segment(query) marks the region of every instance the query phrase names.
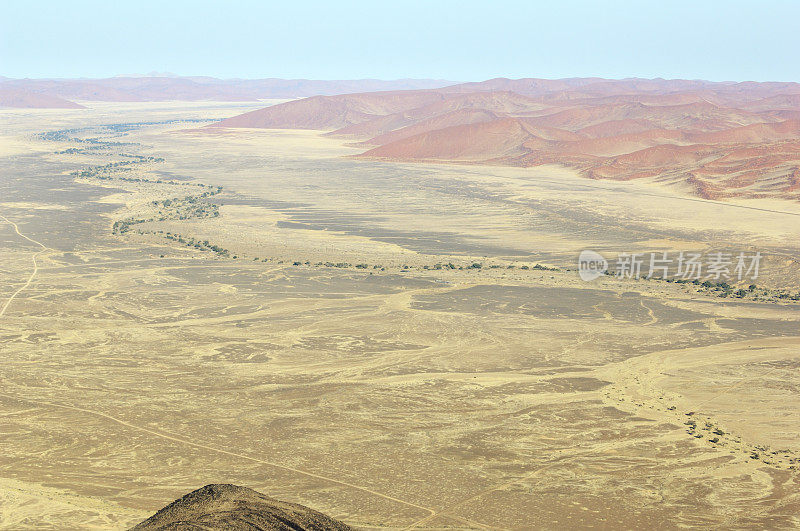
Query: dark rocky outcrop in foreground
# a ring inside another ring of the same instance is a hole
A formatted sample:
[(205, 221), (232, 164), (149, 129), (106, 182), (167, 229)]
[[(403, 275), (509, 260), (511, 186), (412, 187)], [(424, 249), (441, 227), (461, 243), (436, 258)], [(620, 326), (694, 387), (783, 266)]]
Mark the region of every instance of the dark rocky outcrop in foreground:
[(282, 502), (269, 497), (249, 488), (228, 484), (210, 484), (188, 494), (170, 504), (151, 517), (134, 527), (132, 531), (143, 531), (168, 530), (172, 531), (197, 530), (351, 530), (349, 526), (302, 505)]

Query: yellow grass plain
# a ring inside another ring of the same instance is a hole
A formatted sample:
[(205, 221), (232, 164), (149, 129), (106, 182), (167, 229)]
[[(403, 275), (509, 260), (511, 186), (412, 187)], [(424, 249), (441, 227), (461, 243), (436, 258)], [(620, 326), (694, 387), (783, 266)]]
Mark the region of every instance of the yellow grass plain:
[[(671, 528), (675, 527), (790, 528), (799, 526), (800, 305), (789, 300), (720, 297), (691, 285), (608, 277), (583, 283), (574, 269), (582, 248), (606, 253), (696, 250), (761, 251), (765, 256), (759, 287), (796, 293), (800, 284), (800, 204), (776, 201), (705, 202), (668, 183), (594, 181), (561, 167), (519, 168), (381, 163), (347, 158), (358, 151), (317, 131), (203, 130), (204, 122), (244, 112), (257, 106), (219, 103), (87, 104), (89, 110), (0, 112), (5, 140), (0, 155), (0, 287), (0, 352), (0, 528), (125, 529), (177, 497), (207, 483), (236, 483), (322, 512), (364, 529)], [(219, 215), (158, 218), (164, 203), (219, 186), (223, 191), (200, 202), (217, 205)], [(69, 173), (126, 159), (122, 154), (165, 159), (130, 166), (130, 171), (77, 179)], [(42, 140), (37, 133), (71, 129), (71, 137), (123, 143), (86, 150), (92, 143)], [(167, 234), (227, 249), (224, 255), (166, 238)], [(114, 221), (149, 219), (120, 234), (112, 232)]]

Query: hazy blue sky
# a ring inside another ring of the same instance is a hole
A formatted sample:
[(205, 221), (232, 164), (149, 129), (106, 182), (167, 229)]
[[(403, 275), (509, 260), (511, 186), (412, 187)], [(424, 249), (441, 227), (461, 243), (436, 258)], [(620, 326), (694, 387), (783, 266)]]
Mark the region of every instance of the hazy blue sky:
[(573, 1), (328, 1), (283, 0), (279, 2), (179, 0), (29, 1), (0, 0), (0, 75), (11, 77), (97, 77), (165, 70), (183, 75), (256, 78), (270, 77), (327, 79), (428, 77), (463, 81), (499, 77), (565, 77), (574, 76), (700, 78), (715, 80), (767, 80), (800, 81), (800, 1)]

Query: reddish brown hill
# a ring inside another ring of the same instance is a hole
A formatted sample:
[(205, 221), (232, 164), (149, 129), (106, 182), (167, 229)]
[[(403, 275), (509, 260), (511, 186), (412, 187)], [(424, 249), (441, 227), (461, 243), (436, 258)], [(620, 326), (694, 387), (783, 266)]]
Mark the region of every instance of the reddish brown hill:
[(322, 97), (315, 97), (289, 102), (284, 104), (253, 111), (224, 120), (210, 126), (211, 127), (266, 128), (317, 129), (329, 129), (366, 121), (372, 116), (354, 108), (343, 101)]
[(400, 128), (378, 136), (362, 143), (366, 146), (372, 145), (378, 146), (390, 143), (420, 134), (450, 127), (487, 122), (497, 119), (498, 115), (492, 112), (478, 109), (459, 109), (417, 122), (412, 125)]
[[(379, 116), (360, 123), (349, 125), (328, 134), (345, 138), (360, 138), (365, 140), (425, 121), (434, 120), (438, 117), (452, 114), (452, 119), (441, 119), (442, 127), (471, 123), (475, 120), (466, 119), (459, 121), (458, 117), (479, 116), (481, 111), (499, 116), (524, 114), (541, 110), (542, 106), (532, 99), (509, 92), (496, 92), (492, 93), (481, 92), (462, 94), (444, 94), (440, 100), (420, 107), (385, 116)], [(456, 113), (461, 110), (473, 112)], [(417, 132), (428, 130), (424, 127)], [(397, 138), (393, 138), (386, 141), (392, 141)], [(367, 144), (375, 144), (371, 141)]]
[(752, 111), (779, 110), (800, 110), (800, 94), (780, 94), (748, 103), (742, 107)]
[(621, 119), (617, 120), (611, 120), (603, 122), (580, 129), (576, 132), (590, 137), (599, 138), (644, 132), (645, 131), (658, 128), (655, 123), (640, 119)]
[(703, 162), (710, 162), (719, 156), (713, 147), (696, 145), (681, 146), (671, 145), (658, 145), (615, 157), (599, 159), (584, 167), (588, 176), (595, 178), (626, 180), (649, 177), (672, 173), (677, 169), (699, 166)]
[(367, 158), (374, 157), (398, 160), (477, 160), (481, 161), (503, 157), (516, 157), (525, 153), (521, 145), (532, 136), (518, 119), (504, 118), (489, 122), (454, 126), (409, 137), (367, 151), (362, 156)]
[(211, 127), (287, 128), (298, 129), (337, 129), (349, 125), (361, 123), (376, 117), (395, 113), (429, 104), (444, 98), (442, 94), (430, 91), (397, 91), (335, 96), (319, 96), (289, 102), (254, 111), (221, 121)]
[(694, 142), (714, 144), (759, 143), (800, 138), (800, 120), (796, 119), (773, 123), (759, 123), (720, 131), (691, 135)]
[(774, 110), (760, 111), (759, 114), (764, 117), (768, 121), (800, 120), (800, 108), (796, 110), (790, 110), (784, 109)]
[(61, 98), (20, 90), (0, 87), (0, 107), (21, 108), (56, 108), (75, 109), (84, 108), (84, 106), (78, 104)]
[[(397, 160), (417, 160), (478, 161), (491, 162), (519, 160), (533, 149), (547, 149), (556, 145), (556, 140), (537, 135), (555, 132), (528, 124), (526, 119), (506, 117), (483, 122), (453, 126), (426, 132), (398, 140), (367, 151), (360, 157), (371, 158), (383, 158)], [(574, 138), (574, 134), (562, 130), (558, 136), (567, 135), (570, 139)]]
[(659, 129), (652, 129), (642, 132), (599, 138), (583, 139), (576, 141), (563, 143), (558, 146), (558, 150), (565, 153), (583, 154), (597, 156), (616, 156), (637, 151), (651, 147), (667, 144), (684, 144), (689, 142), (687, 134), (677, 130)]
[(534, 118), (520, 117), (519, 121), (524, 124), (526, 130), (536, 137), (549, 140), (564, 142), (575, 142), (585, 140), (586, 136), (580, 133), (558, 128), (545, 126), (540, 125), (538, 121)]
[(727, 105), (729, 98), (717, 94), (712, 91), (680, 92), (664, 94), (656, 93), (630, 93), (606, 95), (599, 96), (575, 91), (563, 92), (549, 94), (538, 99), (543, 104), (566, 107), (578, 106), (582, 107), (630, 103), (639, 103), (650, 106), (668, 106), (683, 105), (695, 103), (708, 103), (716, 105)]
[(556, 127), (576, 131), (612, 121), (638, 121), (643, 120), (656, 124), (661, 128), (711, 131), (766, 121), (765, 117), (755, 113), (718, 106), (708, 102), (697, 102), (689, 104), (663, 106), (649, 105), (641, 103), (617, 103), (571, 108), (537, 118), (535, 122), (551, 127)]
[(800, 138), (800, 120), (788, 120), (783, 122), (773, 123), (758, 123), (720, 131), (695, 133), (697, 132), (665, 129), (651, 129), (642, 132), (597, 138), (583, 139), (561, 145), (559, 149), (565, 152), (604, 156), (616, 156), (662, 145), (721, 144), (755, 144)]
[(668, 167), (675, 164), (689, 164), (696, 163), (713, 155), (715, 152), (714, 147), (702, 145), (694, 145), (680, 146), (668, 144), (662, 144), (654, 146), (613, 158), (613, 163), (620, 165), (625, 165), (639, 167)]
[(415, 123), (418, 120), (407, 112), (402, 112), (383, 116), (371, 117), (365, 121), (348, 125), (330, 132), (324, 133), (325, 136), (331, 136), (339, 138), (346, 138), (362, 140), (371, 138), (377, 135), (399, 129)]
[(535, 99), (509, 91), (494, 91), (492, 92), (479, 92), (460, 94), (449, 94), (441, 101), (419, 109), (419, 117), (427, 117), (445, 112), (466, 108), (487, 110), (497, 113), (515, 115), (541, 111), (547, 108)]
[(637, 178), (661, 178), (672, 183), (682, 180), (703, 197), (799, 197), (797, 170), (800, 162), (800, 85), (789, 83), (717, 83), (681, 80), (607, 80), (589, 78), (560, 80), (498, 79), (428, 91), (358, 94), (329, 98), (314, 98), (288, 103), (223, 121), (220, 126), (338, 128), (329, 134), (364, 141), (359, 145), (372, 148), (359, 156), (392, 160), (484, 163), (528, 166), (555, 162), (575, 167), (589, 177), (625, 180)]

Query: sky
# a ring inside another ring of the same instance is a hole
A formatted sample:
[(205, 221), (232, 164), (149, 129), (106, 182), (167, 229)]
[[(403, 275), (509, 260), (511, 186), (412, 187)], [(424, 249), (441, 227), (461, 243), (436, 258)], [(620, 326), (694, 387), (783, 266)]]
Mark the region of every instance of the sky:
[(230, 78), (378, 79), (423, 78), (471, 81), (500, 77), (530, 77), (553, 78), (595, 76), (613, 78), (652, 77), (742, 81), (800, 81), (800, 45), (800, 1), (655, 1), (485, 0), (306, 1), (116, 0), (26, 1), (2, 0), (0, 23), (0, 77), (100, 77), (157, 72)]

